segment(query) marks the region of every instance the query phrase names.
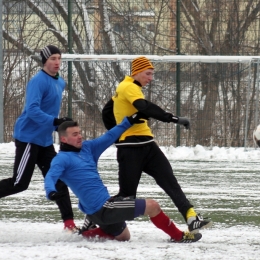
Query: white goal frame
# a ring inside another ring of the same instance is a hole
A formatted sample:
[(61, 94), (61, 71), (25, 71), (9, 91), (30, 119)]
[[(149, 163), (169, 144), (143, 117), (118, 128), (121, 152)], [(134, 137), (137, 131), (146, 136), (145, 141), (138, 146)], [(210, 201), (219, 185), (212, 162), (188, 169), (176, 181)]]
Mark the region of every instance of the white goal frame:
[[(62, 54), (62, 61), (130, 61), (138, 57), (143, 56), (147, 57), (150, 61), (159, 61), (179, 63), (188, 63), (192, 62), (203, 63), (248, 63), (249, 66), (253, 63), (257, 64), (257, 79), (256, 108), (258, 108), (259, 103), (260, 71), (260, 56), (218, 56), (220, 55), (212, 56), (188, 55), (167, 55), (163, 56), (155, 55), (119, 55), (115, 54), (111, 55), (78, 54)], [(250, 87), (252, 83), (251, 80), (251, 73), (249, 73), (248, 81), (247, 94), (247, 107), (246, 114), (245, 131), (244, 148), (246, 148), (247, 144), (248, 125), (249, 107), (249, 99)], [(256, 109), (255, 122), (256, 124), (258, 121), (258, 109)]]
[(62, 54), (62, 60), (65, 61), (122, 61), (130, 61), (138, 57), (142, 56), (146, 57), (152, 61), (177, 62), (190, 62), (213, 63), (236, 63), (234, 62), (241, 63), (258, 63), (260, 59), (260, 56), (211, 56), (189, 55), (166, 55), (162, 56), (156, 55), (119, 55), (115, 54), (111, 55), (106, 55), (78, 54)]

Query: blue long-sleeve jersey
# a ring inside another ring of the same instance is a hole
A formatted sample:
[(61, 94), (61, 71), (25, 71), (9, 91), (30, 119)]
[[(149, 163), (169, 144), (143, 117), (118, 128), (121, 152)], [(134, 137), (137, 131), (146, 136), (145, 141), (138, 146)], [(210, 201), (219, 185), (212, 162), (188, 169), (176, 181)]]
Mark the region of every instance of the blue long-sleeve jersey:
[(52, 134), (55, 129), (53, 125), (54, 118), (57, 118), (59, 113), (61, 102), (62, 97), (62, 93), (66, 85), (64, 80), (60, 77), (56, 78), (52, 77), (43, 71), (41, 70), (30, 80), (27, 86), (26, 91), (26, 96), (25, 105), (22, 113), (16, 121), (14, 129), (14, 138), (20, 141), (24, 142), (33, 143), (45, 147), (53, 144), (53, 139)]
[(100, 137), (89, 141), (83, 141), (81, 151), (77, 152), (60, 151), (54, 158), (51, 163), (51, 167), (44, 180), (45, 184), (46, 195), (47, 199), (50, 192), (56, 191), (55, 185), (58, 179), (62, 180), (73, 192), (78, 197), (80, 210), (87, 214), (92, 214), (98, 211), (110, 197), (110, 196), (106, 187), (103, 183), (99, 175), (97, 168), (98, 159), (103, 152), (119, 138), (123, 132), (131, 126), (131, 125), (126, 117), (121, 123), (113, 128)]

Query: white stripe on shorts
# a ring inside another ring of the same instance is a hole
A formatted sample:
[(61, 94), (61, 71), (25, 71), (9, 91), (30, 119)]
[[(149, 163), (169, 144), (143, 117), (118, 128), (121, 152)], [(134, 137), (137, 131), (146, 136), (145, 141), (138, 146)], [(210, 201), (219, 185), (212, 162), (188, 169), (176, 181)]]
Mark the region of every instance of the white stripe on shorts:
[(115, 208), (131, 208), (135, 207), (135, 200), (126, 201), (122, 200), (123, 201), (115, 201), (109, 202), (111, 201), (106, 201), (103, 206), (103, 207), (112, 209)]
[(17, 175), (16, 180), (14, 184), (14, 186), (19, 183), (20, 180), (24, 172), (24, 170), (27, 164), (28, 160), (30, 156), (30, 152), (31, 144), (28, 143), (25, 149), (19, 165), (17, 171)]

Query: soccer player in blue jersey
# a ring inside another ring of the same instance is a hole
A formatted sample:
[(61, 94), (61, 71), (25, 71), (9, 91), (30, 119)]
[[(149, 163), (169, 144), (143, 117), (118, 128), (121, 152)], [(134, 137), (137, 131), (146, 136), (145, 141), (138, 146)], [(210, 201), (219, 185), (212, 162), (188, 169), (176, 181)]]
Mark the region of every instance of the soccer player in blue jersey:
[[(59, 75), (59, 71), (61, 63), (61, 53), (60, 49), (52, 45), (48, 45), (41, 50), (40, 54), (42, 59), (43, 67), (28, 83), (26, 88), (25, 105), (23, 111), (16, 121), (14, 128), (14, 135), (16, 149), (15, 152), (15, 159), (12, 177), (0, 181), (0, 198), (21, 192), (27, 189), (29, 185), (36, 165), (38, 166), (44, 178), (49, 169), (51, 161), (56, 154), (53, 144), (53, 131), (63, 122), (71, 119), (66, 117), (58, 118), (61, 104), (62, 96), (66, 83)], [(63, 192), (64, 196), (56, 202), (60, 210), (62, 218), (64, 222), (64, 228), (74, 231), (76, 228), (73, 218), (73, 213), (69, 194), (67, 186), (63, 182), (58, 181), (56, 186), (58, 190)]]
[(141, 215), (148, 215), (153, 224), (170, 236), (171, 242), (183, 243), (196, 242), (203, 236), (199, 233), (194, 234), (179, 230), (169, 218), (161, 209), (159, 205), (155, 200), (149, 199), (136, 199), (129, 197), (111, 197), (98, 172), (97, 167), (98, 159), (103, 152), (118, 139), (120, 135), (135, 124), (144, 124), (141, 113), (138, 113), (124, 118), (121, 123), (110, 130), (100, 137), (92, 140), (82, 141), (80, 129), (77, 122), (65, 122), (60, 125), (58, 129), (60, 141), (60, 150), (56, 157), (52, 160), (50, 169), (45, 178), (45, 183), (46, 197), (51, 200), (58, 200), (63, 197), (63, 193), (58, 191), (55, 186), (58, 178), (67, 184), (79, 200), (79, 209), (86, 214), (90, 220), (100, 226), (94, 229), (81, 232), (83, 236), (89, 238), (97, 236), (101, 238), (115, 239), (121, 241), (125, 241), (130, 239), (130, 234), (125, 222), (127, 220), (132, 220)]

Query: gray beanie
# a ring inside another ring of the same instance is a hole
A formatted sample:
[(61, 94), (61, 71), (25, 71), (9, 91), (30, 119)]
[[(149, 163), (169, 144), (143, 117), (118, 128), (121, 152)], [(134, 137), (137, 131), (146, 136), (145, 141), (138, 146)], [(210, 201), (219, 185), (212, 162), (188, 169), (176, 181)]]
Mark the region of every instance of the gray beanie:
[(45, 63), (50, 56), (54, 54), (60, 54), (61, 56), (61, 52), (58, 47), (51, 45), (49, 45), (45, 47), (41, 50), (40, 54), (42, 58), (42, 63), (45, 64)]

